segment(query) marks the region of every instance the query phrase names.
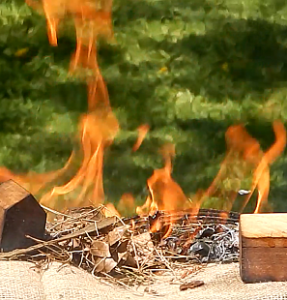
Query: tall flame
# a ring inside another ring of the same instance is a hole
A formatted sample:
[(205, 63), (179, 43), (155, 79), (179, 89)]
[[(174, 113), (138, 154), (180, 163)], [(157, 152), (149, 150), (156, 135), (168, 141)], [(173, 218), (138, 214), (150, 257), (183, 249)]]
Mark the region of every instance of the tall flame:
[[(57, 34), (60, 23), (66, 18), (72, 19), (76, 30), (76, 39), (77, 41), (76, 50), (71, 60), (70, 71), (75, 74), (79, 70), (83, 71), (86, 75), (88, 87), (88, 103), (89, 113), (81, 117), (79, 128), (79, 132), (82, 146), (81, 149), (82, 163), (76, 175), (68, 182), (62, 186), (56, 187), (42, 197), (41, 203), (52, 205), (51, 201), (58, 195), (64, 195), (72, 192), (80, 187), (80, 191), (73, 205), (82, 205), (86, 198), (95, 205), (102, 203), (104, 200), (103, 177), (103, 163), (104, 151), (112, 142), (118, 131), (119, 127), (118, 121), (113, 114), (110, 105), (107, 89), (99, 68), (97, 60), (97, 51), (96, 47), (98, 38), (102, 36), (109, 39), (113, 38), (111, 16), (112, 0), (99, 0), (95, 1), (89, 0), (44, 0), (40, 1), (26, 0), (27, 4), (39, 11), (43, 11), (46, 17), (48, 37), (51, 45), (57, 46), (58, 42)], [(28, 176), (17, 176), (8, 172), (3, 172), (8, 176), (17, 180), (24, 184), (29, 183), (29, 188), (33, 193), (42, 188), (45, 184), (54, 180), (68, 170), (73, 163), (77, 153), (73, 152), (65, 167), (59, 171), (41, 175), (31, 174)]]
[[(225, 198), (226, 209), (229, 210), (231, 209), (238, 191), (241, 187), (242, 181), (250, 174), (252, 174), (251, 192), (246, 197), (241, 209), (243, 211), (254, 191), (257, 187), (258, 193), (257, 204), (254, 213), (258, 213), (263, 203), (267, 201), (270, 185), (270, 172), (269, 167), (284, 150), (286, 143), (286, 131), (284, 126), (280, 121), (276, 121), (273, 123), (273, 127), (275, 134), (275, 142), (265, 153), (261, 150), (260, 145), (257, 140), (250, 136), (243, 125), (238, 125), (230, 126), (226, 133), (227, 154), (217, 175), (210, 186), (203, 195), (204, 199), (212, 196), (218, 193)], [(226, 193), (224, 193), (224, 188), (221, 183), (228, 179), (233, 179), (231, 189)]]

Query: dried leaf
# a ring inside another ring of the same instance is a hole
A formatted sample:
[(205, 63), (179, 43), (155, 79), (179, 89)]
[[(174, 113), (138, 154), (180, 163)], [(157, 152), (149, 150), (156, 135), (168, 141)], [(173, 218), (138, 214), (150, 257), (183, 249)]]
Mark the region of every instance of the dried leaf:
[(110, 252), (108, 243), (103, 242), (99, 241), (93, 241), (90, 251), (92, 255), (102, 258), (112, 257)]
[(77, 239), (71, 239), (71, 240), (68, 244), (67, 246), (73, 248), (74, 249), (79, 247), (80, 245)]
[(117, 263), (111, 258), (96, 258), (95, 261), (95, 271), (99, 273), (104, 272), (104, 273), (108, 273), (112, 271), (117, 265)]
[(197, 287), (199, 287), (205, 284), (204, 283), (203, 281), (189, 281), (191, 282), (184, 283), (180, 285), (180, 291), (184, 291), (188, 289), (193, 289)]
[(118, 262), (122, 261), (120, 260), (125, 260), (127, 258), (128, 254), (127, 252), (122, 252), (124, 253), (118, 253)]
[(108, 242), (110, 246), (114, 245), (116, 242), (120, 241), (127, 229), (126, 226), (122, 226), (120, 227), (116, 227), (115, 229), (108, 233)]
[(140, 234), (132, 237), (133, 242), (140, 244), (146, 244), (151, 241), (151, 236), (149, 232), (145, 232), (145, 233)]
[[(138, 264), (137, 266), (137, 262), (136, 260), (131, 254), (127, 252), (121, 259), (120, 264), (118, 265), (124, 266), (122, 265), (127, 266), (134, 268), (137, 268)], [(119, 254), (119, 258), (120, 256), (122, 254)]]
[(127, 251), (128, 245), (130, 241), (131, 240), (126, 240), (122, 242), (121, 242), (119, 246), (117, 248), (118, 253), (125, 253)]
[(154, 250), (154, 245), (151, 239), (150, 233), (146, 232), (132, 237), (130, 242), (128, 245), (128, 252), (129, 252), (134, 256), (132, 260), (132, 263), (136, 262), (137, 266), (141, 264), (144, 260), (146, 262), (155, 260), (154, 259), (154, 254), (153, 256)]
[(154, 252), (154, 245), (152, 241), (151, 236), (149, 232), (146, 232), (133, 237), (132, 236), (132, 241), (136, 247), (137, 249), (142, 250), (139, 252), (143, 252), (144, 255), (147, 256)]

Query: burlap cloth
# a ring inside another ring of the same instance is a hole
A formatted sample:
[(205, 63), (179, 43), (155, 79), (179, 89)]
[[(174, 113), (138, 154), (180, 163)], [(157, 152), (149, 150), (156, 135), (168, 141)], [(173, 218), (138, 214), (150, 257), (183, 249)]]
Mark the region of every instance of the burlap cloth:
[(123, 299), (153, 299), (157, 298), (172, 299), (185, 299), (208, 300), (224, 299), (228, 300), (243, 299), (247, 300), (264, 299), (287, 299), (287, 283), (273, 283), (245, 284), (240, 281), (238, 263), (226, 264), (211, 264), (197, 274), (189, 276), (187, 280), (203, 280), (206, 285), (190, 290), (180, 292), (178, 284), (171, 284), (171, 276), (160, 276), (156, 282), (151, 284), (149, 288), (156, 295), (152, 295), (143, 291), (147, 288), (143, 286), (136, 288), (130, 288), (117, 286), (94, 277), (82, 270), (68, 265), (64, 267), (57, 263), (53, 263), (48, 269), (40, 272), (32, 263), (16, 261), (0, 261), (0, 299), (19, 300), (50, 300), (59, 299), (64, 300)]

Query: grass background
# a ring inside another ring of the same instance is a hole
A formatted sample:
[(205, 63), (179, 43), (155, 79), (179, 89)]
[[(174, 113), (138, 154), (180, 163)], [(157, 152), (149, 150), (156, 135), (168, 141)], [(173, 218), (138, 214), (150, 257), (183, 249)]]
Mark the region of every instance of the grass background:
[[(173, 176), (188, 196), (194, 194), (198, 188), (206, 188), (216, 174), (225, 153), (224, 134), (229, 125), (242, 121), (250, 133), (260, 141), (264, 150), (273, 142), (272, 120), (279, 118), (287, 123), (287, 2), (282, 0), (114, 0), (113, 22), (117, 45), (101, 45), (99, 55), (101, 68), (109, 90), (111, 103), (122, 129), (114, 144), (106, 154), (104, 177), (107, 199), (117, 202), (123, 193), (130, 192), (143, 201), (145, 193), (145, 182), (155, 168), (161, 167), (163, 163), (157, 149), (166, 142), (176, 143), (176, 154)], [(48, 44), (44, 17), (34, 12), (21, 0), (2, 0), (0, 6), (0, 163), (17, 172), (33, 171), (42, 172), (60, 168), (69, 156), (73, 146), (79, 116), (87, 110), (86, 84), (67, 75), (70, 57), (75, 48), (75, 39), (73, 33), (62, 29), (58, 47), (54, 48)], [(275, 211), (287, 211), (287, 183), (286, 176), (287, 158), (285, 154), (272, 165), (270, 200)], [(143, 123), (150, 123), (151, 131), (138, 152), (132, 154), (131, 149), (136, 137), (136, 127)], [(27, 48), (28, 52), (19, 58), (15, 54), (19, 49)]]

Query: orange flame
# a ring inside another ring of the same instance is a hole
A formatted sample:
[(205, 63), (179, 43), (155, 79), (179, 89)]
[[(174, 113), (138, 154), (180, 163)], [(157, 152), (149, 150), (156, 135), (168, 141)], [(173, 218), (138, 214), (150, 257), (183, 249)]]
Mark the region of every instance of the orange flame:
[(258, 191), (258, 195), (257, 204), (254, 213), (259, 213), (261, 207), (263, 203), (267, 201), (269, 192), (270, 184), (270, 178), (269, 167), (284, 150), (286, 145), (286, 131), (284, 125), (280, 121), (276, 121), (273, 123), (273, 127), (275, 134), (275, 141), (273, 145), (264, 153), (260, 153), (262, 157), (261, 160), (257, 158), (258, 160), (256, 162), (256, 156), (254, 156), (256, 167), (254, 172), (252, 185), (251, 188), (251, 193), (247, 196), (244, 204), (243, 209), (250, 198), (256, 187), (257, 187)]
[[(73, 205), (78, 205), (83, 204), (83, 199), (87, 199), (94, 204), (101, 204), (104, 200), (103, 177), (103, 161), (104, 151), (112, 142), (118, 131), (119, 127), (118, 122), (111, 110), (108, 94), (105, 83), (100, 72), (97, 60), (96, 44), (99, 37), (113, 38), (111, 16), (112, 0), (99, 0), (95, 1), (89, 0), (44, 0), (40, 1), (26, 0), (27, 4), (39, 11), (44, 11), (47, 22), (47, 29), (50, 45), (57, 46), (58, 42), (57, 34), (59, 25), (61, 21), (68, 17), (72, 18), (76, 30), (77, 44), (75, 53), (72, 58), (70, 71), (74, 72), (80, 69), (92, 71), (87, 73), (89, 113), (83, 116), (80, 123), (79, 130), (81, 141), (81, 149), (82, 161), (81, 166), (75, 176), (68, 182), (62, 186), (56, 187), (42, 197), (41, 203), (47, 204), (51, 207), (51, 199), (59, 195), (64, 195), (72, 192), (81, 187), (80, 191)], [(69, 160), (62, 170), (40, 175), (35, 174), (23, 175), (15, 175), (5, 169), (1, 176), (12, 178), (23, 184), (29, 184), (29, 188), (31, 192), (36, 192), (68, 170), (77, 156), (74, 151)]]
[[(172, 164), (171, 163), (171, 158), (174, 154), (174, 148), (170, 147), (165, 147), (162, 152), (165, 159), (165, 167), (155, 171), (147, 181), (150, 194), (142, 207), (137, 207), (137, 213), (142, 215), (146, 211), (153, 215), (158, 210), (170, 212), (170, 225), (167, 231), (164, 235), (164, 239), (171, 233), (173, 222), (173, 212), (179, 209), (190, 207), (195, 214), (207, 198), (216, 195), (224, 199), (225, 209), (229, 211), (232, 207), (242, 182), (249, 173), (252, 174), (251, 192), (246, 197), (242, 207), (242, 211), (250, 199), (253, 192), (257, 187), (258, 193), (257, 204), (254, 213), (259, 213), (262, 206), (267, 200), (269, 191), (270, 181), (269, 165), (283, 152), (286, 144), (286, 131), (284, 125), (279, 121), (275, 121), (273, 124), (275, 135), (275, 143), (264, 153), (261, 149), (258, 141), (249, 135), (243, 125), (238, 125), (230, 126), (226, 133), (227, 154), (217, 175), (210, 186), (206, 191), (199, 190), (193, 198), (190, 204), (178, 185), (171, 177)], [(161, 221), (157, 218), (149, 231), (156, 232), (162, 229), (163, 225)], [(228, 189), (221, 184), (230, 179), (234, 182)]]
[(135, 200), (132, 194), (128, 193), (124, 193), (126, 194), (123, 194), (117, 206), (118, 211), (122, 213), (121, 214), (125, 215), (128, 213), (134, 212), (135, 208)]
[(120, 215), (116, 208), (115, 207), (112, 203), (109, 203), (105, 205), (105, 209), (103, 211), (103, 215), (108, 218), (109, 217), (113, 217), (115, 216), (120, 217)]
[(137, 207), (136, 211), (139, 214), (144, 214), (146, 210), (151, 214), (158, 210), (172, 211), (181, 209), (188, 204), (187, 198), (179, 185), (173, 180), (171, 176), (172, 168), (172, 156), (174, 156), (174, 145), (167, 145), (162, 149), (162, 153), (165, 160), (165, 166), (161, 169), (154, 170), (153, 175), (147, 180), (147, 184), (150, 194), (147, 198), (145, 204), (141, 207)]
[[(81, 156), (81, 165), (74, 177), (62, 186), (56, 186), (42, 197), (41, 203), (52, 205), (57, 196), (71, 193), (80, 190), (73, 204), (77, 206), (82, 205), (88, 200), (95, 205), (104, 203), (103, 172), (103, 161), (105, 149), (111, 145), (119, 129), (119, 124), (111, 109), (107, 88), (99, 68), (97, 58), (97, 42), (100, 36), (110, 40), (113, 40), (112, 19), (112, 0), (26, 0), (27, 4), (38, 11), (43, 11), (47, 22), (47, 31), (50, 44), (54, 46), (58, 46), (58, 33), (61, 22), (67, 18), (72, 19), (76, 33), (76, 49), (71, 59), (70, 73), (84, 73), (87, 81), (88, 91), (88, 113), (81, 118), (79, 126), (79, 134), (81, 142), (80, 154), (74, 150), (65, 166), (57, 171), (44, 174), (38, 174), (16, 175), (4, 168), (0, 168), (0, 179), (4, 181), (11, 178), (28, 187), (31, 192), (35, 193), (43, 189), (47, 183), (51, 183), (69, 170), (77, 157)], [(172, 177), (172, 159), (175, 155), (174, 145), (165, 145), (161, 152), (165, 162), (163, 168), (155, 170), (151, 177), (147, 179), (149, 194), (143, 206), (135, 208), (138, 214), (153, 214), (158, 210), (167, 211), (170, 216), (170, 224), (163, 237), (167, 237), (171, 233), (174, 220), (174, 212), (191, 207), (196, 213), (205, 199), (217, 194), (228, 200), (225, 205), (227, 210), (231, 209), (242, 181), (247, 175), (252, 174), (251, 193), (246, 197), (242, 207), (243, 211), (252, 194), (257, 187), (258, 193), (257, 203), (254, 212), (258, 213), (268, 197), (270, 185), (270, 174), (269, 167), (284, 150), (286, 143), (286, 132), (283, 124), (276, 120), (273, 124), (276, 139), (273, 145), (264, 153), (260, 148), (258, 141), (251, 137), (242, 124), (229, 127), (226, 133), (227, 154), (215, 179), (206, 191), (199, 191), (190, 203), (181, 188)], [(117, 209), (110, 203), (106, 205), (105, 216), (120, 215), (118, 211), (133, 210), (136, 205), (132, 194), (124, 194), (119, 202)], [(133, 147), (133, 151), (137, 151), (140, 147), (149, 130), (149, 125), (141, 125), (138, 129), (138, 138)], [(163, 226), (160, 220), (156, 220), (151, 228), (151, 232), (160, 231)], [(228, 188), (222, 187), (230, 177), (234, 183)]]
[(97, 110), (87, 115), (82, 118), (81, 127), (82, 131), (81, 134), (83, 153), (83, 158), (81, 166), (76, 175), (66, 184), (60, 187), (55, 187), (41, 199), (41, 203), (46, 204), (51, 204), (51, 199), (53, 196), (64, 195), (74, 191), (77, 187), (82, 186), (81, 190), (74, 205), (80, 205), (82, 200), (90, 196), (90, 201), (95, 205), (103, 203), (104, 199), (103, 178), (103, 156), (105, 147), (110, 144), (118, 130), (118, 123), (111, 111), (101, 110)]
[[(57, 47), (58, 41), (57, 33), (59, 25), (61, 21), (68, 17), (72, 18), (76, 29), (78, 50), (80, 50), (82, 45), (90, 46), (91, 50), (93, 48), (93, 44), (100, 35), (108, 37), (113, 37), (111, 17), (112, 1), (110, 0), (99, 0), (95, 1), (91, 0), (44, 0), (40, 1), (30, 0), (26, 0), (27, 4), (39, 12), (44, 12), (47, 22), (47, 31), (50, 44)], [(87, 58), (91, 57), (93, 60), (92, 56), (88, 56)]]
[[(167, 237), (171, 231), (173, 223), (172, 216), (173, 212), (189, 207), (189, 202), (187, 198), (179, 185), (173, 180), (171, 176), (172, 168), (172, 158), (175, 154), (174, 145), (166, 145), (161, 151), (165, 161), (165, 166), (161, 169), (154, 170), (153, 175), (147, 180), (147, 184), (150, 194), (147, 198), (143, 206), (137, 207), (136, 212), (140, 215), (144, 215), (145, 213), (154, 214), (157, 210), (161, 210), (165, 211), (170, 212), (171, 216), (170, 224), (169, 228), (164, 237)], [(155, 221), (153, 228), (151, 228), (151, 232), (157, 231), (161, 224)]]
[[(238, 191), (240, 189), (242, 180), (251, 172), (253, 177), (251, 187), (251, 191), (246, 197), (241, 210), (242, 212), (255, 189), (257, 188), (258, 192), (257, 204), (254, 213), (258, 213), (263, 203), (266, 202), (269, 194), (270, 178), (269, 166), (284, 150), (286, 143), (286, 132), (283, 124), (279, 121), (275, 121), (273, 124), (275, 135), (275, 142), (266, 153), (262, 151), (258, 142), (252, 137), (248, 133), (245, 128), (241, 125), (230, 126), (226, 132), (227, 154), (215, 179), (205, 193), (203, 197), (206, 198), (219, 193), (222, 197), (228, 198), (226, 210), (230, 210), (231, 209)], [(220, 187), (220, 183), (224, 182), (228, 178), (234, 179), (232, 188), (227, 193)]]
[(134, 152), (138, 150), (147, 134), (150, 128), (149, 125), (145, 124), (144, 124), (138, 127), (138, 138), (132, 149)]

